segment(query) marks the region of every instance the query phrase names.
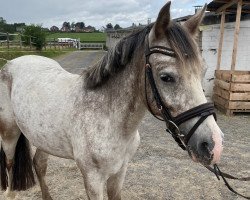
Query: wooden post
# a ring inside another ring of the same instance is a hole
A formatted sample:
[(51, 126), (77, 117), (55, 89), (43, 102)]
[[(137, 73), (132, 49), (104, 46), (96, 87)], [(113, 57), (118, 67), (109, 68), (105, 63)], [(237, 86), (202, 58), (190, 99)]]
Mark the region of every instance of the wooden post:
[(218, 50), (217, 61), (217, 65), (216, 69), (218, 70), (220, 69), (221, 61), (222, 50), (224, 35), (225, 18), (225, 11), (223, 11), (221, 17), (220, 33), (220, 36)]
[(236, 61), (238, 46), (238, 40), (240, 27), (240, 23), (242, 7), (242, 0), (240, 0), (238, 1), (237, 10), (236, 21), (235, 25), (234, 40), (233, 50), (232, 54), (231, 69), (232, 71), (235, 70)]
[(81, 41), (79, 37), (78, 42), (78, 47), (80, 51), (81, 49)]
[(54, 37), (54, 47), (56, 50), (56, 41)]
[(50, 50), (51, 48), (51, 43), (52, 43), (50, 38), (49, 44)]
[(7, 37), (7, 49), (9, 49), (9, 41), (10, 43), (9, 38), (9, 34), (8, 31), (6, 35)]

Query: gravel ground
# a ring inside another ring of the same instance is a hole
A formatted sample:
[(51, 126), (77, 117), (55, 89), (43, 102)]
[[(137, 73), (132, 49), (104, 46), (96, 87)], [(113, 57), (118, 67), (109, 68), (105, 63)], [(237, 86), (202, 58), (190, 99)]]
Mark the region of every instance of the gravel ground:
[(77, 51), (64, 55), (61, 56), (56, 59), (62, 66), (63, 68), (72, 73), (80, 74), (82, 70), (82, 68), (90, 66), (94, 64), (99, 60), (100, 60), (105, 53), (105, 51)]
[[(164, 123), (156, 120), (148, 113), (144, 119), (139, 129), (141, 136), (141, 144), (135, 156), (130, 163), (123, 188), (122, 197), (127, 200), (160, 200), (164, 199), (171, 200), (238, 200), (243, 199), (235, 195), (226, 188), (222, 181), (218, 181), (216, 177), (199, 164), (192, 162), (187, 153), (181, 150), (169, 135), (164, 131), (165, 127)], [(250, 115), (244, 114), (231, 117), (227, 117), (218, 112), (218, 123), (225, 135), (224, 150), (220, 166), (222, 170), (238, 176), (250, 176)], [(78, 200), (87, 199), (86, 196), (81, 175), (78, 169), (73, 161), (59, 158), (51, 156), (49, 162), (47, 176), (46, 175), (49, 189), (54, 200)], [(81, 68), (93, 63), (103, 55), (103, 52), (86, 51), (75, 52), (56, 59), (66, 69), (74, 73), (79, 73)], [(41, 199), (40, 187), (36, 186), (28, 191), (18, 193), (15, 199), (22, 200), (36, 200)], [(230, 181), (233, 187), (238, 191), (250, 196), (250, 187), (248, 182)], [(0, 199), (4, 199), (1, 191), (0, 193)]]

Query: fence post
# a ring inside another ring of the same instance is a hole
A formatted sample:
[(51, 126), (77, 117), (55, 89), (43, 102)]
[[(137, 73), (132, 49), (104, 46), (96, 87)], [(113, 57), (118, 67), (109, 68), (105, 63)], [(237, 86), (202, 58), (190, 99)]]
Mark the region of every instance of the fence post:
[(56, 41), (54, 37), (54, 47), (56, 50)]
[(81, 42), (79, 37), (78, 39), (78, 43), (77, 46), (78, 44), (78, 49), (81, 50)]
[(7, 37), (7, 47), (9, 50), (9, 35), (8, 31), (6, 35)]

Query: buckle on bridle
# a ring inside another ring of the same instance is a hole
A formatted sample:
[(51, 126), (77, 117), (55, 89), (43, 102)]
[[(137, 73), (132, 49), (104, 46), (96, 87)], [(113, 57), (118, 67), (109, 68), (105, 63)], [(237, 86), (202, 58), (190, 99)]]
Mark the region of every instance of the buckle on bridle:
[(181, 133), (178, 126), (172, 121), (170, 120), (168, 120), (167, 129), (166, 128), (167, 132), (168, 132), (173, 136), (177, 137), (181, 139), (183, 139), (185, 136), (182, 134)]
[(186, 145), (184, 141), (185, 141), (185, 135), (181, 134), (181, 133), (178, 126), (173, 122), (173, 121), (170, 120), (166, 121), (167, 128), (166, 131), (171, 134), (174, 139), (180, 147), (184, 150), (186, 150)]

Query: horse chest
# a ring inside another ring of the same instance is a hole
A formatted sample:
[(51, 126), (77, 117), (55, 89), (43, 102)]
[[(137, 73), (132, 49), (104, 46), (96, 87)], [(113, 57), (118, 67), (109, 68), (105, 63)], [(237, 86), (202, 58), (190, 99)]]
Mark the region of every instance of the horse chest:
[(105, 169), (105, 173), (109, 174), (113, 174), (119, 171), (125, 162), (126, 163), (133, 156), (137, 149), (139, 145), (140, 141), (140, 137), (138, 131), (131, 133), (129, 137), (124, 137), (124, 133), (120, 132), (99, 132), (99, 134), (93, 132), (92, 131), (79, 135), (73, 138), (79, 138), (73, 141), (74, 150), (74, 154), (75, 160), (81, 159), (85, 162), (88, 167), (95, 166), (99, 168)]

